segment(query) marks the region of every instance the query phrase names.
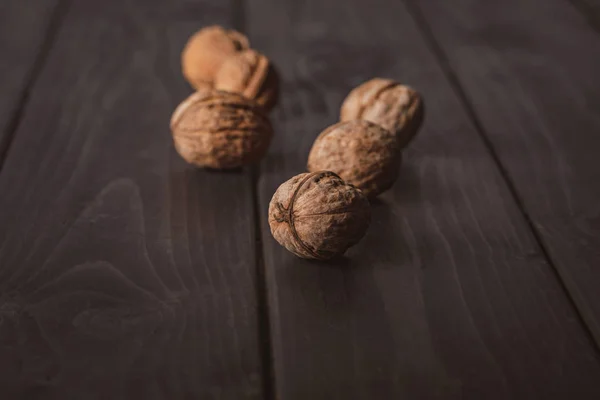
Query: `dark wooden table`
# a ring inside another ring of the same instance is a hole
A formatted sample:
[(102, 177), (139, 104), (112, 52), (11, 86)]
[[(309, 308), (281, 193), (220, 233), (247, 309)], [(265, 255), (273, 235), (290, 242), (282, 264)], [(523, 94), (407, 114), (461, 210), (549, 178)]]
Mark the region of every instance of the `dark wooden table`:
[[(337, 0), (1, 0), (0, 15), (0, 399), (280, 399), (285, 400), (354, 399), (600, 399), (600, 3), (596, 0)], [(300, 260), (281, 248), (270, 235), (265, 211), (276, 186), (304, 169), (309, 148), (319, 131), (336, 121), (341, 100), (352, 87), (374, 76), (393, 77), (422, 91), (428, 112), (420, 136), (406, 152), (400, 180), (373, 205), (374, 220), (365, 239), (338, 262), (324, 264)], [(179, 54), (190, 33), (207, 24), (223, 24), (247, 33), (254, 47), (273, 58), (284, 82), (280, 104), (272, 116), (277, 135), (266, 158), (255, 168), (223, 173), (192, 169), (174, 151), (167, 123), (174, 107), (191, 92), (180, 73)]]

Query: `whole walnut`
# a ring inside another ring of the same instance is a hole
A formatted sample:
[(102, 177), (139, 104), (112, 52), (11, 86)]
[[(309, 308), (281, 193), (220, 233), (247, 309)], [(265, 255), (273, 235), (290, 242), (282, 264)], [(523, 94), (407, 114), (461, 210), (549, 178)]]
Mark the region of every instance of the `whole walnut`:
[(372, 198), (389, 189), (396, 180), (401, 161), (401, 154), (394, 134), (378, 125), (368, 121), (360, 120), (354, 120), (335, 124), (324, 130), (317, 138), (309, 154), (307, 167), (308, 171), (330, 170), (336, 173), (347, 182), (359, 188), (367, 197)]
[(396, 134), (401, 148), (405, 147), (416, 134), (421, 126), (424, 115), (424, 106), (421, 96), (414, 89), (389, 79), (375, 78), (362, 84), (351, 91), (342, 104), (340, 116), (340, 121), (346, 121), (358, 119), (363, 119), (375, 123)]
[(267, 151), (273, 132), (271, 124), (258, 104), (238, 94), (208, 89), (197, 91), (180, 104), (173, 114), (171, 121), (171, 129), (176, 150), (187, 162), (199, 166), (220, 169), (237, 167), (258, 161)]
[(254, 100), (258, 103), (268, 112), (275, 104), (278, 96), (279, 82), (278, 76), (274, 67), (267, 57), (252, 49), (248, 49), (232, 56), (225, 60), (221, 66), (215, 77), (214, 87), (219, 90), (239, 93), (246, 97)]
[(193, 88), (199, 89), (212, 86), (216, 73), (224, 61), (232, 55), (238, 52), (249, 48), (249, 42), (246, 36), (234, 30), (227, 30), (220, 26), (210, 26), (200, 30), (189, 39), (182, 53), (182, 71), (184, 76)]
[(299, 257), (310, 259), (326, 260), (342, 254), (350, 247), (359, 242), (366, 232), (370, 222), (370, 204), (361, 191), (346, 183), (335, 173), (327, 171), (299, 174), (284, 183), (277, 189), (269, 205), (269, 224), (274, 238), (287, 249)]

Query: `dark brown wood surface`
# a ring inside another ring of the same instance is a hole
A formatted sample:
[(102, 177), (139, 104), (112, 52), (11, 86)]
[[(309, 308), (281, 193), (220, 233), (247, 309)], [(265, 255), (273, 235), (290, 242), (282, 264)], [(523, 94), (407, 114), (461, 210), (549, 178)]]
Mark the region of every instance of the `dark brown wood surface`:
[(528, 215), (570, 293), (598, 342), (600, 343), (600, 123), (600, 36), (585, 20), (584, 16), (567, 2), (559, 0), (512, 0), (484, 3), (474, 0), (462, 0), (451, 3), (441, 0), (414, 1), (456, 75), (519, 196)]
[(567, 0), (576, 7), (596, 30), (600, 32), (600, 0)]
[(59, 19), (61, 10), (58, 6), (58, 0), (40, 0), (30, 1), (28, 6), (24, 7), (22, 0), (1, 0), (0, 5), (0, 169), (2, 164), (2, 160), (10, 141), (15, 125), (18, 121), (21, 109), (27, 98), (28, 88), (37, 75), (38, 66), (42, 64), (46, 49), (44, 45), (52, 42), (44, 40), (52, 37), (52, 21)]
[(280, 247), (267, 233), (263, 234), (273, 342), (274, 375), (278, 399), (329, 399), (466, 398), (470, 399), (597, 398), (600, 394), (600, 370), (593, 343), (589, 339), (552, 268), (548, 265), (497, 167), (410, 15), (400, 2), (377, 0), (369, 3), (347, 2), (340, 9), (318, 0), (297, 1), (251, 0), (248, 4), (248, 31), (253, 44), (271, 56), (280, 68), (284, 83), (281, 105), (274, 117), (277, 135), (269, 156), (264, 162), (259, 186), (263, 231), (268, 232), (265, 213), (272, 194), (280, 183), (304, 170), (308, 151), (318, 133), (337, 119), (342, 98), (355, 85), (374, 76), (390, 77), (414, 85), (424, 96), (427, 107), (425, 127), (407, 153), (399, 183), (373, 205), (374, 218), (368, 236), (341, 261), (330, 265), (299, 260)]
[[(223, 0), (0, 0), (0, 141), (6, 149), (0, 174), (0, 399), (299, 399), (600, 399), (600, 357), (592, 332), (598, 336), (598, 226), (599, 174), (600, 33), (580, 5), (591, 0), (420, 1)], [(267, 222), (267, 204), (279, 184), (304, 170), (308, 151), (318, 133), (337, 120), (342, 99), (352, 87), (374, 76), (393, 77), (422, 91), (427, 107), (424, 129), (406, 152), (401, 175), (394, 188), (373, 203), (373, 221), (366, 238), (342, 259), (328, 264), (295, 259), (272, 239)], [(187, 166), (174, 151), (168, 127), (172, 109), (192, 91), (181, 77), (179, 55), (190, 33), (212, 23), (245, 30), (255, 48), (273, 58), (283, 81), (280, 104), (272, 115), (277, 137), (260, 166), (227, 172), (205, 171)]]
[(0, 347), (0, 399), (262, 399), (261, 364), (259, 356), (255, 269), (254, 219), (249, 174), (241, 171), (219, 174), (189, 168), (173, 151), (168, 125), (172, 110), (190, 91), (180, 75), (179, 54), (188, 36), (200, 25), (232, 22), (232, 6), (228, 2), (114, 0), (106, 1), (75, 1), (69, 10), (26, 109), (0, 176)]

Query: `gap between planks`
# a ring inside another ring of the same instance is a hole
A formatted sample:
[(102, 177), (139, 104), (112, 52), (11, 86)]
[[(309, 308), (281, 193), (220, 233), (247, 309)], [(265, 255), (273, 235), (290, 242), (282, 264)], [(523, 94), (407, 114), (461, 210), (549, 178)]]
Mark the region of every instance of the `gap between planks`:
[[(256, 290), (258, 310), (258, 327), (259, 349), (261, 361), (263, 394), (266, 400), (270, 400), (275, 399), (275, 376), (273, 359), (271, 346), (272, 344), (269, 312), (268, 295), (268, 288), (263, 251), (263, 233), (261, 227), (261, 217), (258, 188), (261, 171), (260, 164), (255, 164), (250, 167), (251, 185), (251, 192), (253, 204), (253, 218), (255, 222), (254, 230), (255, 250), (255, 268)], [(248, 25), (245, 0), (232, 0), (232, 24), (235, 29), (245, 34), (248, 32)]]
[(0, 143), (0, 172), (1, 174), (6, 159), (9, 152), (25, 110), (29, 102), (31, 89), (35, 84), (39, 77), (40, 73), (45, 65), (60, 28), (69, 8), (71, 0), (59, 0), (53, 10), (43, 39), (29, 75), (26, 79), (25, 85), (21, 94), (17, 102), (16, 107), (7, 127), (6, 136)]
[(600, 34), (600, 3), (596, 4), (592, 4), (594, 0), (565, 0), (566, 2), (571, 4), (577, 11), (581, 13), (589, 24), (596, 32)]

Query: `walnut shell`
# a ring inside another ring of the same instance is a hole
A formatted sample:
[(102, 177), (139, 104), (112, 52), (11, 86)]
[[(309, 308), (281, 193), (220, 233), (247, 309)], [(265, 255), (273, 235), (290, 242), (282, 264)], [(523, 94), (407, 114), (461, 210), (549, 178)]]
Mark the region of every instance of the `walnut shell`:
[(324, 130), (317, 138), (309, 154), (307, 167), (308, 171), (330, 170), (336, 173), (347, 182), (359, 188), (367, 197), (372, 198), (389, 189), (397, 178), (401, 160), (401, 154), (394, 134), (378, 125), (365, 120), (355, 120), (335, 124)]
[(389, 79), (375, 78), (362, 84), (351, 91), (342, 104), (340, 116), (340, 121), (345, 121), (361, 119), (375, 123), (396, 134), (401, 148), (405, 147), (413, 138), (421, 126), (424, 115), (424, 106), (421, 96), (414, 89)]
[(273, 132), (271, 124), (258, 104), (238, 94), (209, 90), (200, 90), (189, 97), (178, 106), (171, 119), (171, 129), (176, 150), (188, 162), (198, 166), (221, 169), (226, 168), (234, 168), (258, 161), (267, 151)]
[(216, 75), (214, 85), (216, 89), (231, 92), (239, 93), (246, 97), (254, 100), (258, 103), (267, 111), (273, 108), (277, 100), (278, 95), (279, 83), (278, 75), (272, 64), (267, 57), (252, 49), (249, 49), (238, 53), (230, 57), (224, 61)]
[(238, 52), (249, 48), (249, 41), (246, 36), (234, 30), (227, 30), (220, 26), (210, 26), (200, 30), (189, 39), (182, 53), (182, 71), (184, 76), (193, 88), (199, 89), (212, 86), (215, 75), (222, 64), (228, 57)]
[(277, 189), (269, 205), (269, 223), (273, 237), (289, 251), (302, 258), (324, 260), (343, 254), (348, 248), (359, 242), (366, 232), (370, 222), (370, 204), (361, 191), (346, 183), (335, 173), (327, 171), (299, 174), (284, 183)]

